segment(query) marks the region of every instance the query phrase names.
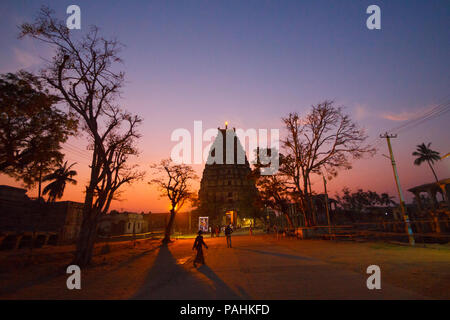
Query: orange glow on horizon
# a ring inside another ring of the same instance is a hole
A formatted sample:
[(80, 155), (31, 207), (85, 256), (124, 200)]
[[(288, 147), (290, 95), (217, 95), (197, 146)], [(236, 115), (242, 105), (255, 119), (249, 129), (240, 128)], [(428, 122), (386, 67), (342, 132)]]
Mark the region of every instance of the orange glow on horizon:
[[(170, 135), (156, 131), (147, 132), (143, 131), (143, 137), (139, 142), (139, 148), (143, 153), (132, 164), (138, 164), (142, 170), (147, 171), (147, 176), (142, 180), (123, 187), (119, 200), (114, 200), (111, 205), (110, 210), (160, 213), (170, 211), (170, 201), (165, 197), (160, 197), (161, 193), (156, 186), (147, 184), (151, 179), (151, 174), (149, 170), (149, 164), (157, 162), (161, 159), (167, 158), (173, 145), (168, 142)], [(360, 188), (380, 192), (388, 192), (391, 196), (398, 197), (395, 185), (390, 162), (381, 155), (386, 152), (387, 146), (381, 145), (380, 150), (375, 157), (354, 161), (352, 170), (341, 170), (337, 177), (327, 182), (328, 193), (331, 198), (335, 198), (336, 193), (340, 193), (345, 186), (355, 191)], [(420, 137), (412, 136), (410, 141), (394, 140), (394, 151), (398, 166), (400, 179), (407, 202), (411, 202), (413, 196), (407, 190), (411, 187), (433, 181), (431, 171), (425, 166), (414, 166), (411, 151), (415, 149), (416, 140), (420, 141)], [(77, 147), (77, 153), (73, 147), (62, 149), (69, 163), (78, 162), (74, 168), (79, 174), (74, 178), (79, 182), (75, 185), (67, 185), (62, 201), (84, 202), (85, 187), (89, 179), (89, 162), (90, 153), (86, 148), (86, 140), (78, 138), (70, 138), (70, 144)], [(435, 167), (438, 177), (448, 178), (450, 174), (450, 162), (447, 158), (436, 163)], [(323, 194), (323, 182), (320, 176), (312, 176), (312, 191)], [(10, 177), (0, 174), (0, 184), (21, 187), (21, 183)], [(204, 165), (192, 165), (198, 177), (202, 176)], [(192, 192), (198, 192), (201, 179), (191, 182)], [(191, 203), (187, 201), (181, 209), (183, 212), (191, 210)], [(30, 197), (37, 197), (37, 187), (27, 192)], [(445, 149), (436, 142), (436, 150)]]

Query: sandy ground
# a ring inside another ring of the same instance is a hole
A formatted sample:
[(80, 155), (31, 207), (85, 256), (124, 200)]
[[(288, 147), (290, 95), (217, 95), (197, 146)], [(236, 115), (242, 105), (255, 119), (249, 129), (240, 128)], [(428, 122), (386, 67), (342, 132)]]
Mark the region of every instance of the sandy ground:
[[(42, 248), (34, 251), (35, 258), (30, 261), (27, 256), (28, 251), (0, 254), (0, 299), (428, 299), (450, 299), (450, 251), (449, 246), (411, 247), (381, 243), (365, 243), (312, 240), (276, 239), (271, 236), (234, 236), (232, 249), (226, 248), (225, 238), (204, 238), (209, 247), (206, 253), (206, 265), (195, 268), (192, 264), (194, 254), (192, 250), (193, 239), (176, 240), (167, 247), (159, 247), (159, 241), (142, 240), (134, 246), (129, 243), (117, 244), (107, 253), (95, 255), (92, 266), (82, 270), (82, 290), (67, 290), (66, 283), (65, 265), (70, 262), (70, 250), (62, 248)], [(366, 286), (366, 267), (373, 264), (380, 265), (382, 290), (368, 290)]]

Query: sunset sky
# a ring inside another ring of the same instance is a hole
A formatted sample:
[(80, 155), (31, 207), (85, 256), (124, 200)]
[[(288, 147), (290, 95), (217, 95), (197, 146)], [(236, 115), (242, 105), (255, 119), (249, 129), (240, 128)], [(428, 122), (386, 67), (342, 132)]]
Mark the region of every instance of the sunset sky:
[[(282, 128), (280, 118), (294, 111), (305, 114), (313, 104), (330, 99), (343, 106), (356, 122), (366, 129), (371, 143), (380, 148), (374, 157), (356, 161), (352, 170), (340, 172), (339, 176), (328, 183), (330, 197), (347, 185), (351, 189), (361, 188), (397, 195), (390, 162), (382, 154), (388, 154), (386, 142), (378, 138), (379, 134), (419, 117), (439, 105), (444, 106), (450, 104), (450, 4), (449, 0), (435, 1), (319, 1), (53, 1), (17, 1), (3, 1), (0, 5), (0, 73), (14, 72), (21, 68), (37, 72), (42, 65), (41, 57), (51, 57), (52, 51), (38, 42), (17, 39), (19, 24), (31, 21), (42, 4), (49, 5), (60, 19), (66, 19), (66, 7), (75, 3), (81, 7), (82, 27), (81, 32), (94, 23), (106, 37), (114, 36), (126, 46), (121, 55), (126, 78), (121, 103), (123, 107), (143, 118), (139, 147), (142, 152), (137, 161), (145, 171), (149, 169), (149, 164), (169, 157), (175, 142), (170, 141), (171, 132), (179, 127), (193, 132), (194, 120), (203, 121), (203, 129), (223, 127), (226, 119), (231, 127), (242, 128)], [(407, 189), (419, 184), (433, 182), (433, 175), (426, 165), (414, 166), (412, 153), (418, 144), (432, 142), (432, 147), (443, 155), (450, 152), (450, 112), (406, 128), (392, 141), (403, 189), (408, 201), (413, 199)], [(152, 178), (149, 173), (144, 180), (127, 188), (119, 201), (112, 206), (119, 210), (164, 212), (168, 210), (168, 205), (147, 182)], [(86, 149), (87, 137), (80, 134), (78, 138), (71, 138), (64, 148), (68, 162), (76, 162), (78, 185), (67, 187), (63, 200), (82, 201), (84, 187), (88, 178), (89, 153)], [(366, 26), (366, 7), (375, 3), (381, 7), (381, 30), (369, 30)], [(435, 164), (438, 178), (450, 178), (450, 157)], [(0, 174), (0, 184), (20, 186), (15, 180)], [(313, 189), (322, 193), (322, 181), (316, 178), (313, 182)], [(195, 165), (200, 176), (204, 165)], [(36, 196), (35, 189), (29, 195)]]

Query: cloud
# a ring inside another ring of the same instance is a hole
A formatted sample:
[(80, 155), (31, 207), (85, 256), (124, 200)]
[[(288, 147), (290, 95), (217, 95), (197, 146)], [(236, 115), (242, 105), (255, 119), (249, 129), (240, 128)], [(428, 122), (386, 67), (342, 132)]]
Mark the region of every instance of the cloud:
[(28, 52), (18, 48), (14, 47), (13, 49), (15, 61), (19, 64), (19, 68), (21, 68), (25, 69), (38, 64), (42, 61), (38, 57), (33, 55)]
[(409, 120), (414, 118), (415, 113), (411, 112), (400, 112), (402, 113), (394, 114), (390, 113), (386, 113), (382, 115), (382, 118), (393, 121), (404, 121)]
[(355, 109), (355, 117), (357, 120), (361, 120), (371, 115), (368, 109), (365, 105), (357, 104), (356, 105), (354, 109)]
[(415, 119), (420, 117), (431, 110), (434, 106), (428, 106), (428, 107), (417, 110), (409, 111), (404, 111), (397, 113), (393, 113), (391, 112), (382, 114), (381, 117), (388, 120), (400, 122), (398, 121), (405, 121)]

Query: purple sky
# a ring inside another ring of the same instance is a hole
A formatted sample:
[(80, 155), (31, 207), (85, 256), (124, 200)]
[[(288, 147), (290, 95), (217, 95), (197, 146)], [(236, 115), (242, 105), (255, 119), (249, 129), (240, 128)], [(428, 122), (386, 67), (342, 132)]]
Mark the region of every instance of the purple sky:
[[(40, 56), (51, 56), (50, 50), (33, 41), (17, 39), (17, 25), (31, 19), (42, 4), (50, 5), (61, 19), (66, 19), (65, 8), (71, 4), (80, 5), (82, 15), (82, 30), (92, 23), (99, 26), (105, 35), (117, 37), (126, 47), (122, 54), (127, 81), (122, 100), (124, 107), (143, 117), (140, 163), (146, 168), (147, 164), (169, 156), (174, 143), (170, 141), (170, 135), (175, 128), (193, 129), (193, 120), (202, 120), (204, 128), (216, 128), (228, 120), (231, 126), (243, 128), (281, 128), (280, 118), (293, 111), (304, 114), (312, 104), (327, 99), (334, 99), (338, 105), (344, 105), (355, 120), (367, 129), (371, 142), (378, 143), (378, 135), (422, 114), (437, 104), (450, 102), (450, 1), (255, 1), (108, 1), (2, 1), (0, 8), (0, 73), (13, 72), (22, 67), (34, 72), (40, 68)], [(433, 177), (428, 167), (414, 167), (412, 154), (417, 144), (431, 141), (433, 148), (444, 154), (450, 152), (450, 112), (400, 132), (393, 142), (403, 188), (409, 200), (412, 196), (405, 190), (415, 185), (432, 181)], [(390, 163), (382, 155), (388, 152), (385, 143), (380, 143), (380, 152), (373, 158), (355, 162), (353, 170), (341, 172), (338, 178), (328, 183), (332, 194), (346, 186), (396, 193)], [(142, 211), (167, 209), (165, 201), (160, 201), (149, 186), (144, 181), (130, 188), (124, 195), (124, 201), (115, 203), (113, 207)], [(88, 152), (83, 149), (85, 138), (72, 139), (66, 150), (69, 161), (78, 163), (78, 186), (68, 187), (65, 199), (81, 200), (83, 187), (87, 177)], [(381, 30), (367, 30), (365, 9), (373, 3), (381, 7)], [(450, 157), (435, 165), (439, 178), (450, 178)], [(15, 184), (11, 179), (0, 175), (0, 184)], [(318, 179), (312, 187), (318, 191), (323, 190)], [(203, 166), (196, 166), (200, 173)]]

